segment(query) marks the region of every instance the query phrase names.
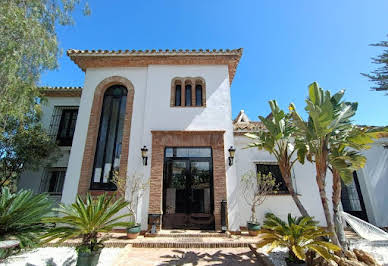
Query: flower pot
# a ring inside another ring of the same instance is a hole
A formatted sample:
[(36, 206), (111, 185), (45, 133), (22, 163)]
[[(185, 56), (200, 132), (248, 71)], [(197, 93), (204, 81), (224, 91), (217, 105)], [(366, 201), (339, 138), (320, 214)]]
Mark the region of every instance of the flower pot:
[(247, 225), (248, 231), (250, 236), (257, 236), (259, 233), (260, 228), (260, 224), (258, 223), (252, 222), (248, 222)]
[(98, 263), (99, 258), (101, 251), (101, 249), (98, 249), (100, 250), (90, 252), (84, 251), (78, 251), (78, 255), (77, 262), (76, 266), (96, 266)]
[(139, 224), (135, 224), (133, 227), (127, 228), (127, 237), (130, 239), (136, 239), (139, 234), (141, 230), (141, 225)]

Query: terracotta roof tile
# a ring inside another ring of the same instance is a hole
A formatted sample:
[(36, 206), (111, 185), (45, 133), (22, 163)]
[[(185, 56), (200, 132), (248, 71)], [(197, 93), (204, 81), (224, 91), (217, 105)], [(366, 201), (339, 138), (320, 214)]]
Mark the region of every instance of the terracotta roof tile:
[(83, 87), (64, 87), (58, 86), (52, 87), (48, 86), (44, 86), (39, 88), (43, 95), (47, 96), (51, 96), (56, 97), (54, 96), (61, 97), (59, 96), (76, 97), (80, 97), (82, 92)]
[(193, 50), (185, 49), (186, 50), (180, 49), (178, 50), (174, 49), (170, 50), (170, 49), (161, 50), (163, 49), (155, 50), (157, 49), (147, 50), (103, 50), (100, 49), (96, 50), (83, 50), (71, 49), (67, 50), (67, 56), (88, 55), (105, 55), (107, 54), (121, 56), (119, 55), (132, 56), (160, 56), (167, 55), (165, 56), (184, 55), (240, 55), (241, 57), (243, 49), (239, 48), (240, 49), (225, 49), (227, 50), (219, 49), (220, 50), (215, 49), (211, 50), (209, 49), (203, 50), (205, 49), (191, 49)]

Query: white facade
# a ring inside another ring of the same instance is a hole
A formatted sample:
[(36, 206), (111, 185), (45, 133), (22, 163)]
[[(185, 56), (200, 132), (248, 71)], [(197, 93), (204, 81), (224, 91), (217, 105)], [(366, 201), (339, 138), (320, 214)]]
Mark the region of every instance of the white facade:
[[(276, 163), (274, 157), (267, 152), (254, 149), (244, 149), (249, 142), (248, 138), (234, 132), (231, 114), (230, 81), (230, 64), (201, 64), (149, 64), (145, 66), (86, 67), (84, 84), (81, 97), (48, 97), (48, 102), (43, 104), (43, 124), (49, 131), (53, 116), (54, 108), (60, 106), (79, 106), (78, 114), (72, 146), (61, 148), (63, 156), (51, 167), (67, 167), (61, 201), (66, 204), (74, 202), (77, 195), (91, 111), (96, 88), (106, 78), (117, 76), (127, 79), (132, 83), (134, 91), (133, 109), (129, 145), (127, 176), (140, 175), (147, 181), (151, 176), (151, 162), (144, 166), (140, 150), (144, 145), (148, 147), (149, 161), (152, 162), (152, 131), (224, 131), (224, 150), (226, 189), (226, 198), (228, 205), (228, 230), (238, 231), (241, 226), (245, 226), (250, 214), (249, 208), (242, 195), (240, 180), (242, 175), (251, 170), (255, 171), (257, 163)], [(388, 184), (388, 150), (378, 143), (365, 153), (368, 158), (367, 166), (358, 173), (369, 221), (380, 226), (388, 226), (388, 215), (379, 210), (387, 209), (388, 203), (383, 197), (388, 194), (384, 191)], [(301, 165), (297, 163), (293, 170), (293, 182), (302, 203), (310, 214), (316, 218), (322, 225), (326, 224), (316, 183), (314, 165), (308, 163)], [(187, 108), (170, 106), (172, 79), (176, 78), (201, 77), (206, 83), (206, 106)], [(272, 195), (257, 209), (258, 219), (262, 220), (266, 212), (273, 212), (284, 219), (289, 212), (296, 216), (300, 215), (290, 195)], [(37, 193), (42, 192), (41, 187), (43, 170), (36, 172), (27, 172), (22, 175), (19, 187), (32, 189)], [(146, 192), (139, 202), (137, 215), (143, 230), (147, 229), (151, 190)], [(236, 150), (234, 165), (228, 166), (229, 146), (234, 146)], [(331, 173), (327, 174), (327, 192), (329, 199), (332, 192), (331, 183)]]

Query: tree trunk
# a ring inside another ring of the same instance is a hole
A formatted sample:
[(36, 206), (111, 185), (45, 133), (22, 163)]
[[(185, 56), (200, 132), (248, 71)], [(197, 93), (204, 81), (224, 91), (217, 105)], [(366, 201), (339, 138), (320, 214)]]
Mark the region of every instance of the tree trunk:
[(344, 231), (342, 218), (339, 214), (339, 206), (341, 198), (341, 178), (339, 173), (334, 167), (333, 170), (333, 193), (332, 197), (333, 209), (333, 219), (336, 233), (340, 244), (343, 249), (347, 249), (347, 245), (346, 238)]
[(325, 216), (327, 224), (327, 228), (330, 233), (332, 234), (330, 237), (333, 243), (339, 246), (339, 242), (332, 222), (331, 215), (328, 204), (328, 201), (325, 188), (325, 183), (327, 168), (327, 156), (322, 156), (321, 154), (322, 158), (316, 157), (316, 163), (315, 161), (316, 169), (316, 180), (319, 190), (321, 201)]
[(280, 166), (280, 169), (286, 186), (296, 205), (298, 209), (302, 216), (309, 216), (308, 212), (307, 211), (302, 204), (299, 199), (295, 192), (292, 182), (291, 173), (290, 167), (282, 166)]

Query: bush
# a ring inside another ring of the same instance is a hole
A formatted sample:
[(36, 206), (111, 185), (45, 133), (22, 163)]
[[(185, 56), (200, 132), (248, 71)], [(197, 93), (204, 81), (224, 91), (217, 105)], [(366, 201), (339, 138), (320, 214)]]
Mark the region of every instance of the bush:
[(89, 193), (84, 201), (80, 196), (77, 196), (76, 202), (70, 205), (60, 205), (60, 208), (54, 209), (55, 211), (59, 212), (59, 217), (50, 217), (45, 219), (45, 222), (49, 222), (58, 224), (55, 228), (51, 228), (43, 237), (46, 243), (55, 239), (59, 239), (57, 245), (71, 238), (82, 237), (82, 244), (76, 248), (78, 252), (91, 252), (100, 250), (103, 246), (104, 239), (98, 239), (98, 233), (105, 232), (110, 232), (115, 227), (130, 227), (133, 223), (125, 222), (120, 222), (121, 219), (130, 216), (130, 214), (116, 215), (129, 204), (122, 198), (115, 198), (113, 195), (108, 197), (105, 193), (94, 199)]
[(4, 187), (1, 189), (0, 202), (0, 240), (15, 239), (20, 240), (20, 248), (25, 248), (34, 247), (38, 245), (40, 241), (40, 235), (48, 229), (46, 224), (44, 224), (42, 219), (50, 213), (52, 204), (48, 198), (47, 194), (40, 194), (34, 195), (32, 191), (28, 190), (22, 190), (16, 193), (11, 193), (8, 187)]
[(262, 228), (259, 232), (261, 239), (256, 245), (259, 248), (271, 244), (270, 248), (266, 251), (269, 253), (276, 247), (286, 247), (289, 251), (288, 261), (293, 262), (298, 262), (306, 259), (306, 252), (310, 250), (316, 252), (325, 259), (330, 260), (334, 258), (331, 252), (341, 250), (341, 248), (329, 242), (323, 240), (323, 237), (330, 236), (330, 233), (317, 226), (318, 222), (314, 221), (311, 217), (293, 217), (288, 213), (288, 220), (286, 223), (272, 213), (267, 213)]

